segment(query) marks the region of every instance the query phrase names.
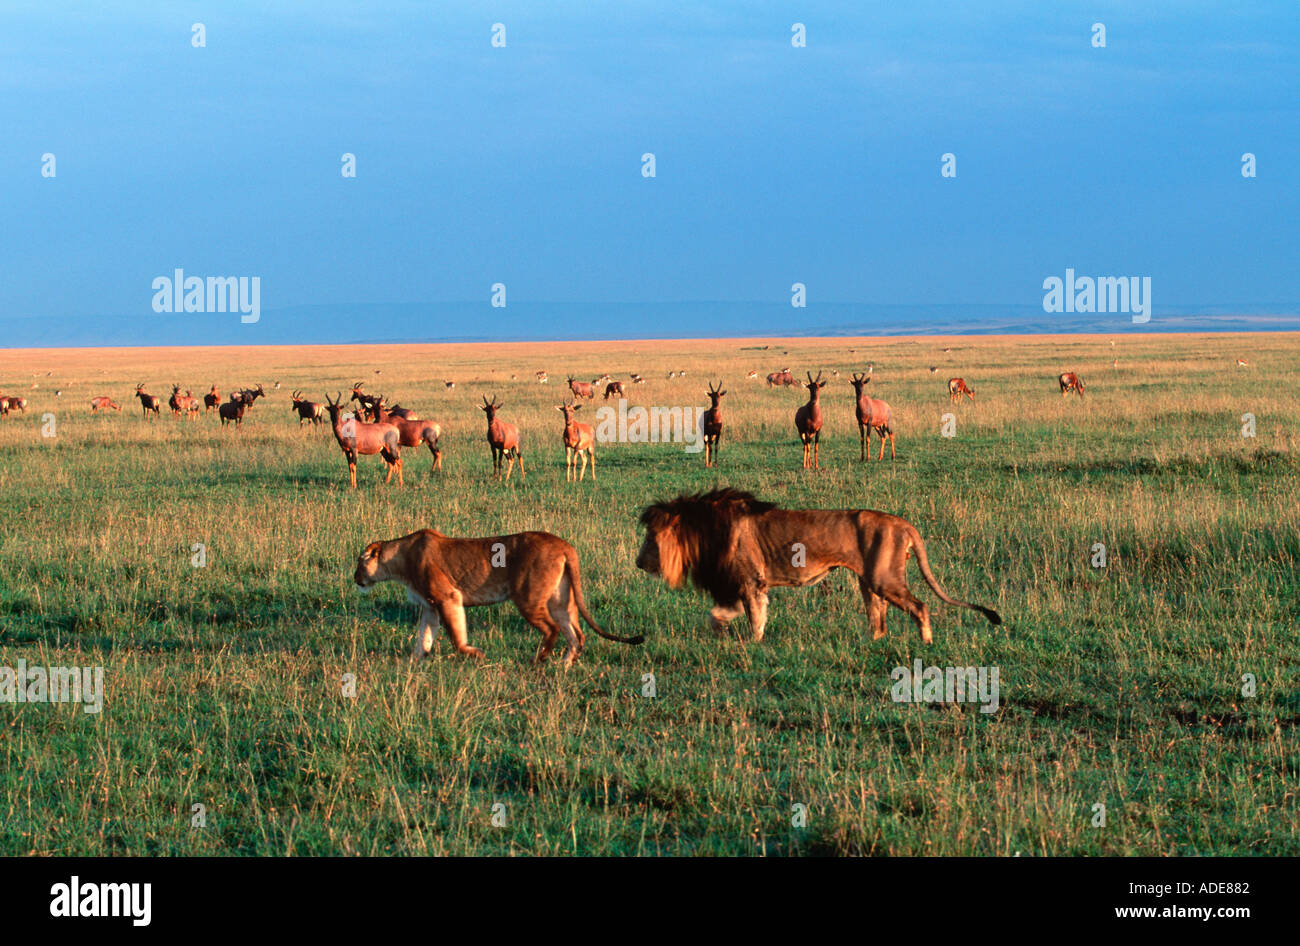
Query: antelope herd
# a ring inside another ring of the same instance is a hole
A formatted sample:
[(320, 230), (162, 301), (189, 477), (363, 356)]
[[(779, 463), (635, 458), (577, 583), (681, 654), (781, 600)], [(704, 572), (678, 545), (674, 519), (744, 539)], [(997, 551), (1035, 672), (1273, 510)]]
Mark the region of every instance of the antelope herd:
[[(322, 402), (310, 401), (301, 390), (292, 390), (290, 411), (298, 417), (298, 426), (319, 427), (328, 422), (348, 464), (350, 485), (355, 488), (357, 456), (380, 455), (387, 465), (386, 484), (396, 472), (399, 484), (403, 483), (401, 448), (425, 446), (432, 457), (431, 472), (442, 471), (441, 426), (398, 404), (389, 405), (384, 394), (367, 392), (363, 381), (355, 381), (345, 403), (340, 392)], [(627, 398), (626, 385), (605, 373), (587, 383), (569, 374), (565, 381), (572, 397), (556, 407), (565, 417), (561, 436), (567, 481), (584, 482), (588, 464), (596, 481), (595, 427), (576, 420), (576, 412), (602, 390), (605, 400)], [(821, 396), (829, 382), (807, 371), (806, 382), (796, 382), (789, 367), (766, 375), (767, 387), (805, 387), (809, 399), (795, 410), (794, 423), (803, 450), (802, 468), (820, 470), (820, 443), (824, 420)], [(886, 439), (893, 460), (896, 454), (893, 408), (885, 401), (865, 394), (874, 366), (869, 364), (865, 372), (853, 372), (850, 383), (855, 390), (855, 416), (860, 438), (860, 462), (870, 462), (872, 433), (881, 440), (877, 460), (883, 460)], [(481, 408), (487, 416), (487, 437), (493, 461), (493, 478), (509, 480), (517, 462), (521, 479), (525, 478), (519, 427), (498, 417), (502, 402), (484, 395)], [(266, 393), (261, 383), (233, 390), (225, 401), (216, 383), (202, 397), (205, 415), (216, 408), (222, 428), (241, 429), (247, 414)], [(717, 468), (723, 427), (722, 383), (708, 382), (709, 408), (700, 410), (699, 427), (706, 468)], [(199, 414), (199, 398), (173, 383), (167, 403), (173, 418), (195, 420)], [(160, 416), (162, 398), (149, 393), (144, 382), (134, 388), (144, 417), (153, 420)], [(974, 390), (962, 376), (947, 379), (948, 402), (974, 401)], [(1084, 382), (1076, 372), (1063, 372), (1057, 377), (1060, 393), (1084, 395)], [(24, 396), (0, 396), (0, 416), (26, 412), (28, 401)], [(121, 405), (103, 394), (90, 399), (90, 413), (121, 411)], [(548, 383), (548, 372), (538, 369), (533, 376), (537, 383)], [(644, 384), (644, 375), (630, 371), (631, 384)], [(756, 381), (759, 372), (750, 369), (744, 377)], [(686, 371), (672, 371), (670, 378), (685, 377)], [(453, 382), (445, 381), (447, 391), (455, 387)]]

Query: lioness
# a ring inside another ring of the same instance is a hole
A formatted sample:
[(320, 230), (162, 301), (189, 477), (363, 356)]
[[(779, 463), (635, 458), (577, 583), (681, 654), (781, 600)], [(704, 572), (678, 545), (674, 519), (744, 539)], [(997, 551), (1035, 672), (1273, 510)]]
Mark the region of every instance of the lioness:
[(913, 551), (925, 582), (944, 602), (977, 610), (995, 625), (1002, 623), (999, 615), (989, 608), (952, 599), (940, 587), (929, 568), (925, 549), (917, 529), (900, 517), (869, 510), (784, 510), (738, 490), (722, 489), (647, 506), (640, 519), (648, 531), (635, 564), (646, 573), (662, 577), (671, 588), (679, 587), (684, 575), (713, 597), (712, 622), (720, 632), (744, 611), (749, 619), (755, 641), (763, 639), (770, 586), (806, 586), (820, 582), (833, 568), (844, 567), (856, 573), (876, 640), (886, 635), (886, 608), (891, 604), (913, 616), (925, 644), (933, 641), (928, 606), (912, 595), (906, 583), (905, 566)]
[(425, 529), (391, 541), (372, 542), (361, 552), (353, 578), (363, 593), (378, 582), (397, 581), (406, 587), (409, 599), (421, 607), (413, 657), (418, 661), (430, 651), (440, 619), (458, 652), (481, 658), (483, 652), (467, 644), (465, 608), (512, 600), (525, 620), (544, 635), (533, 664), (545, 661), (561, 633), (567, 642), (563, 664), (570, 667), (586, 643), (578, 615), (603, 638), (629, 644), (642, 644), (643, 636), (621, 637), (610, 634), (598, 626), (587, 610), (582, 593), (577, 553), (573, 546), (551, 533), (529, 532), (482, 538), (452, 539), (435, 530)]

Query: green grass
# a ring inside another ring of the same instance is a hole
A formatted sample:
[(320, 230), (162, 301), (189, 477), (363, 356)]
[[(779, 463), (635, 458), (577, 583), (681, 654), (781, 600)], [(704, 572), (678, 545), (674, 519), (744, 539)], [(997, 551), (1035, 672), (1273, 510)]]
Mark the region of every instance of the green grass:
[[(0, 420), (0, 664), (104, 666), (107, 696), (98, 716), (69, 705), (0, 704), (0, 854), (1298, 854), (1300, 521), (1300, 392), (1293, 382), (1300, 337), (1262, 335), (1093, 338), (788, 341), (759, 352), (743, 341), (521, 346), (0, 353), (2, 385), (32, 400), (28, 415)], [(912, 589), (934, 608), (935, 644), (923, 647), (912, 623), (891, 609), (889, 637), (873, 643), (852, 577), (840, 572), (812, 590), (776, 589), (763, 644), (711, 633), (704, 598), (670, 590), (635, 569), (639, 511), (649, 500), (730, 484), (791, 506), (871, 507), (905, 516), (922, 531), (935, 573), (950, 592), (1000, 609), (1005, 627), (936, 602), (912, 566)], [(594, 637), (573, 670), (529, 665), (539, 635), (508, 605), (469, 611), (469, 637), (488, 658), (466, 661), (441, 638), (430, 661), (410, 663), (414, 610), (392, 584), (359, 598), (350, 576), (365, 543), (424, 527), (466, 536), (544, 528), (578, 547), (589, 605), (608, 630), (648, 636), (640, 648)], [(674, 445), (598, 445), (599, 483), (564, 483), (557, 380), (605, 372), (651, 379), (629, 390), (634, 404), (704, 405), (705, 377), (724, 379), (726, 432), (719, 471)], [(346, 389), (357, 377), (444, 424), (445, 472), (430, 474), (428, 453), (406, 452), (406, 487), (382, 487), (382, 461), (363, 457), (355, 493), (328, 431), (298, 431), (287, 392)], [(216, 422), (144, 421), (129, 392), (142, 377), (164, 398), (174, 377), (195, 390), (264, 381), (268, 392), (236, 434)], [(894, 704), (889, 671), (919, 656), (926, 664), (1000, 667), (1001, 709)], [(841, 372), (824, 393), (823, 471), (802, 472), (792, 418), (802, 396), (743, 379), (785, 367)], [(895, 406), (898, 461), (860, 465), (848, 372), (875, 362), (871, 393)], [(527, 482), (492, 483), (479, 395), (496, 392), (524, 433)], [(1054, 376), (1076, 369), (1089, 385), (1086, 398), (1060, 398)], [(943, 382), (962, 374), (978, 400), (950, 408)], [(86, 401), (111, 393), (123, 413), (90, 417)], [(1107, 545), (1108, 568), (1090, 567), (1093, 542)], [(957, 437), (940, 437), (940, 416), (957, 414)], [(793, 804), (808, 805), (808, 827), (791, 827)], [(193, 543), (207, 545), (207, 568), (190, 566)], [(1244, 412), (1256, 415), (1257, 437), (1240, 436)], [(206, 828), (191, 827), (193, 804), (207, 806)], [(54, 412), (57, 436), (41, 437), (43, 413)], [(1257, 696), (1241, 696), (1244, 673), (1258, 677)], [(530, 382), (536, 367), (551, 371), (549, 388)], [(655, 674), (656, 698), (641, 696), (646, 673)], [(1097, 802), (1106, 804), (1106, 827), (1091, 824)], [(343, 675), (356, 677), (356, 698), (343, 696)]]

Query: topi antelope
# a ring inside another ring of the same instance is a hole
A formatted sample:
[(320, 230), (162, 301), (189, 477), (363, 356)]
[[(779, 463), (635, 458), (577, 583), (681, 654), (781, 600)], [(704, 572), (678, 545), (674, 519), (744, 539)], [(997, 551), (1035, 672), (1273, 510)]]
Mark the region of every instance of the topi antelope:
[[(594, 430), (592, 426), (576, 422), (574, 415), (583, 405), (568, 401), (556, 409), (564, 414), (565, 424), (562, 437), (565, 450), (566, 472), (566, 481), (583, 481), (589, 457), (594, 481), (596, 477), (596, 466), (594, 454)], [(581, 457), (581, 470), (577, 470), (579, 457)]]
[(435, 422), (412, 417), (408, 419), (397, 415), (390, 411), (386, 422), (398, 430), (400, 447), (417, 447), (423, 443), (427, 446), (433, 458), (432, 471), (442, 471), (442, 455), (439, 445), (441, 426)]
[(611, 381), (605, 386), (604, 399), (607, 400), (612, 396), (616, 395), (620, 397), (624, 396), (625, 392), (624, 385), (618, 381)]
[(722, 389), (720, 381), (716, 387), (709, 382), (708, 395), (711, 401), (711, 406), (703, 415), (701, 421), (705, 451), (706, 468), (712, 468), (717, 466), (719, 444), (723, 426), (723, 420), (720, 405), (720, 399), (728, 393)]
[(148, 394), (144, 392), (144, 384), (142, 383), (136, 386), (135, 394), (139, 399), (142, 406), (142, 412), (145, 416), (151, 413), (156, 417), (160, 415), (161, 400), (159, 397)]
[(208, 393), (204, 395), (203, 400), (205, 407), (205, 415), (218, 406), (221, 402), (221, 396), (217, 386), (213, 384)]
[(300, 391), (294, 390), (291, 396), (291, 409), (298, 414), (300, 429), (304, 422), (309, 422), (314, 426), (323, 424), (326, 414), (326, 404), (318, 402), (307, 401)]
[(805, 386), (809, 393), (809, 402), (796, 410), (795, 423), (803, 445), (803, 468), (807, 469), (812, 468), (819, 469), (819, 446), (820, 432), (823, 422), (819, 401), (820, 390), (828, 383), (821, 380), (822, 374), (820, 370), (816, 380), (807, 372), (808, 381)]
[(860, 461), (870, 461), (870, 433), (873, 429), (881, 439), (879, 460), (883, 460), (885, 439), (890, 440), (891, 460), (895, 459), (894, 432), (892, 426), (892, 410), (885, 401), (866, 396), (864, 390), (870, 378), (855, 372), (851, 383), (855, 389), (857, 401), (855, 411), (860, 433)]
[(363, 382), (358, 381), (354, 383), (349, 401), (355, 401), (360, 403), (364, 408), (369, 409), (380, 400), (380, 396), (370, 395), (362, 392)]
[(244, 389), (240, 392), (242, 395), (242, 400), (245, 404), (247, 409), (251, 410), (257, 398), (266, 396), (263, 389), (263, 385), (259, 383), (255, 389)]
[(579, 382), (570, 376), (567, 380), (568, 385), (575, 398), (580, 398), (593, 399), (595, 395), (595, 389), (593, 384), (588, 382)]
[(969, 388), (964, 379), (959, 377), (948, 380), (948, 390), (950, 397), (950, 403), (959, 403), (963, 394), (973, 401), (973, 389)]
[(110, 409), (120, 412), (121, 407), (108, 396), (96, 396), (91, 399), (91, 409), (92, 413), (97, 413), (101, 410), (106, 410)]
[(773, 372), (767, 376), (766, 381), (768, 387), (781, 386), (791, 387), (796, 385), (796, 381), (788, 368), (784, 368), (777, 372)]
[(179, 385), (173, 385), (168, 403), (171, 413), (173, 417), (180, 417), (185, 409), (182, 403), (183, 397), (180, 393)]
[(1084, 393), (1084, 384), (1081, 379), (1077, 374), (1070, 372), (1060, 374), (1058, 380), (1062, 396), (1067, 396), (1070, 391), (1075, 391), (1081, 398)]
[(515, 425), (502, 422), (496, 415), (505, 404), (498, 402), (495, 395), (490, 403), (485, 396), (483, 405), (480, 409), (486, 413), (488, 425), (487, 437), (493, 456), (494, 479), (500, 479), (503, 459), (506, 463), (505, 480), (508, 482), (514, 461), (518, 460), (521, 478), (525, 478), (520, 441), (519, 429)]
[(19, 396), (10, 396), (6, 398), (7, 402), (7, 410), (12, 411), (16, 410), (24, 415), (29, 402), (25, 397)]
[(336, 399), (327, 399), (326, 409), (329, 415), (336, 440), (348, 463), (351, 488), (356, 488), (356, 468), (358, 455), (368, 455), (380, 454), (386, 463), (388, 472), (384, 482), (389, 483), (395, 470), (398, 476), (399, 486), (403, 484), (402, 465), (399, 431), (391, 424), (373, 424), (362, 422), (353, 417), (343, 418), (344, 404), (341, 399), (341, 391), (336, 393)]
[(242, 427), (242, 420), (248, 406), (241, 393), (235, 392), (231, 397), (231, 401), (221, 404), (218, 409), (222, 428), (233, 422), (236, 427)]

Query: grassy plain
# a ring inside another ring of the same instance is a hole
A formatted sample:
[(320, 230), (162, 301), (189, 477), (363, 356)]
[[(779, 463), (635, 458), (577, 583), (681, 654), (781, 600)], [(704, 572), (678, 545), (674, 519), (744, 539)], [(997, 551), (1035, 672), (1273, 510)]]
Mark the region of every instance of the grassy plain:
[[(1300, 336), (1275, 334), (1096, 337), (743, 340), (550, 344), (0, 352), (0, 391), (28, 396), (29, 412), (0, 422), (0, 664), (104, 666), (108, 696), (99, 715), (70, 705), (0, 704), (0, 854), (1157, 854), (1299, 854), (1300, 596)], [(926, 648), (900, 612), (890, 610), (890, 636), (871, 642), (855, 586), (845, 572), (810, 590), (776, 590), (764, 643), (720, 638), (707, 629), (705, 600), (666, 588), (635, 570), (639, 510), (648, 500), (728, 484), (792, 506), (873, 507), (909, 517), (927, 540), (932, 566), (950, 592), (1000, 609), (1004, 628), (936, 602), (912, 566), (912, 588), (934, 608), (936, 643)], [(457, 536), (544, 528), (578, 546), (589, 605), (610, 630), (648, 635), (639, 649), (595, 638), (573, 670), (528, 665), (538, 637), (509, 606), (470, 611), (470, 639), (488, 658), (467, 662), (441, 638), (430, 661), (410, 664), (414, 611), (395, 585), (359, 598), (349, 576), (361, 546), (430, 525)], [(599, 447), (599, 482), (565, 484), (558, 412), (565, 374), (645, 374), (633, 404), (705, 405), (706, 378), (725, 382), (725, 430), (720, 470), (673, 444), (617, 444)], [(383, 487), (380, 458), (363, 458), (355, 492), (328, 429), (300, 430), (288, 404), (293, 387), (318, 400), (358, 379), (444, 425), (445, 471), (431, 475), (427, 453), (407, 452), (405, 488)], [(890, 670), (919, 656), (926, 664), (999, 667), (1000, 711), (893, 703)], [(268, 393), (238, 432), (221, 430), (216, 418), (145, 420), (130, 393), (139, 380), (165, 399), (173, 381), (201, 392), (263, 382)], [(784, 367), (827, 374), (821, 472), (802, 472), (792, 419), (803, 393), (745, 380)], [(870, 392), (895, 407), (898, 461), (860, 465), (848, 374), (874, 363)], [(527, 482), (492, 483), (479, 396), (496, 393), (524, 436)], [(1055, 378), (1064, 369), (1083, 375), (1087, 396), (1062, 399)], [(977, 400), (950, 407), (944, 381), (965, 376)], [(88, 400), (109, 393), (123, 412), (92, 417)], [(807, 827), (792, 827), (793, 805), (807, 805)], [(193, 544), (206, 545), (207, 567), (192, 567)], [(955, 437), (941, 436), (941, 416), (956, 414)], [(1090, 565), (1098, 541), (1108, 550), (1105, 569)], [(1256, 677), (1256, 696), (1242, 696), (1243, 674)], [(206, 826), (192, 826), (194, 804), (205, 805)], [(649, 672), (658, 696), (641, 695)]]

